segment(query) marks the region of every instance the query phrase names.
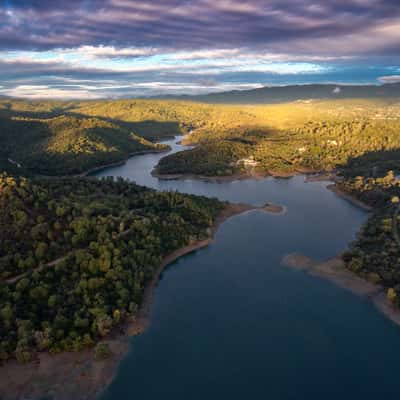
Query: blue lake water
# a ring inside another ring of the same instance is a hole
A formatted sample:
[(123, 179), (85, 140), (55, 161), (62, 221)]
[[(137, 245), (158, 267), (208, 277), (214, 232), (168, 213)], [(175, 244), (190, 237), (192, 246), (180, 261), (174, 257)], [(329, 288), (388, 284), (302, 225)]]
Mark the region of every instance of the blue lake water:
[[(253, 211), (231, 218), (220, 227), (211, 246), (180, 259), (165, 271), (155, 293), (150, 326), (142, 335), (131, 339), (131, 348), (122, 361), (115, 379), (100, 397), (101, 400), (133, 399), (148, 400), (261, 399), (277, 400), (298, 399), (392, 399), (400, 393), (400, 381), (397, 368), (400, 358), (400, 329), (376, 311), (370, 303), (323, 280), (280, 266), (283, 255), (295, 252), (320, 260), (333, 256), (344, 249), (367, 218), (366, 214), (327, 190), (325, 182), (305, 183), (303, 175), (283, 180), (276, 179), (246, 180), (220, 183), (191, 180), (181, 181), (161, 181), (150, 176), (150, 172), (164, 154), (150, 154), (131, 158), (126, 164), (98, 172), (95, 176), (121, 176), (158, 190), (173, 190), (216, 197), (225, 200), (261, 205), (268, 201), (286, 206), (287, 214), (273, 215), (258, 211)], [(176, 140), (168, 142), (176, 152), (183, 149)]]

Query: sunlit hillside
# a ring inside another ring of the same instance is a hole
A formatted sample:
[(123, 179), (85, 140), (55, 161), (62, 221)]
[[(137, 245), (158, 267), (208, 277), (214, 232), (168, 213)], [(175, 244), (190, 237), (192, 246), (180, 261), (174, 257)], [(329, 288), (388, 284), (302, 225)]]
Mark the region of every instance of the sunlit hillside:
[[(47, 175), (79, 173), (90, 168), (124, 159), (128, 154), (139, 151), (156, 149), (154, 142), (160, 139), (191, 132), (185, 139), (185, 143), (198, 143), (213, 142), (215, 146), (209, 146), (206, 153), (218, 163), (214, 167), (198, 156), (199, 150), (175, 156), (164, 162), (165, 172), (185, 172), (173, 165), (174, 157), (191, 157), (196, 154), (191, 164), (197, 172), (227, 174), (238, 172), (231, 166), (242, 158), (244, 154), (254, 157), (261, 170), (271, 170), (289, 171), (297, 168), (330, 169), (346, 162), (349, 158), (369, 152), (385, 149), (396, 150), (400, 144), (398, 139), (400, 103), (396, 99), (372, 100), (355, 99), (330, 101), (302, 101), (272, 105), (215, 105), (178, 101), (152, 100), (122, 100), (91, 102), (32, 102), (3, 100), (0, 104), (0, 121), (2, 132), (1, 160), (4, 170), (15, 170), (15, 165), (20, 165), (28, 171)], [(215, 143), (224, 139), (224, 148), (232, 147), (226, 160), (223, 154), (211, 154), (219, 151), (221, 147)], [(235, 155), (239, 143), (243, 148)]]

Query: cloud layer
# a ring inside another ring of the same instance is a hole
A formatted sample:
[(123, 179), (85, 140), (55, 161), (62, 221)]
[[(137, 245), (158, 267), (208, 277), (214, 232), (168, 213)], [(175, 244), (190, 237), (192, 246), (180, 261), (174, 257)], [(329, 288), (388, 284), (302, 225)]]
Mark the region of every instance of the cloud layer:
[(250, 0), (164, 0), (160, 1), (98, 0), (41, 1), (0, 0), (0, 94), (34, 97), (75, 97), (132, 96), (149, 94), (217, 91), (232, 88), (248, 88), (269, 84), (335, 81), (352, 82), (379, 82), (378, 77), (397, 76), (400, 72), (400, 8), (397, 0)]

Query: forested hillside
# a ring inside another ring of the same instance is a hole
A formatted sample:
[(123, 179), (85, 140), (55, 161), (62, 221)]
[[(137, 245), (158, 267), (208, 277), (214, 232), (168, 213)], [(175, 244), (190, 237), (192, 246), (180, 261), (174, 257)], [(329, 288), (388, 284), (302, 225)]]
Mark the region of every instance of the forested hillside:
[(162, 148), (118, 125), (99, 119), (64, 115), (43, 119), (20, 117), (5, 117), (0, 115), (0, 127), (1, 131), (0, 142), (0, 167), (4, 170), (23, 173), (32, 173), (44, 175), (68, 175), (77, 174), (98, 166), (122, 160), (132, 153), (149, 150), (158, 150)]
[(61, 175), (76, 174), (85, 170), (124, 159), (130, 153), (146, 150), (156, 150), (154, 141), (180, 134), (192, 132), (185, 140), (187, 144), (199, 144), (212, 143), (207, 148), (173, 156), (164, 161), (160, 172), (216, 174), (234, 174), (241, 170), (240, 160), (244, 157), (244, 147), (249, 156), (253, 157), (259, 171), (293, 172), (299, 170), (331, 169), (365, 153), (391, 150), (396, 151), (399, 143), (398, 136), (400, 103), (395, 99), (361, 100), (307, 101), (273, 105), (213, 105), (179, 101), (151, 100), (123, 100), (88, 102), (29, 102), (4, 100), (0, 102), (0, 160), (2, 168), (17, 173), (18, 164), (27, 171), (47, 175)]
[(132, 153), (144, 151), (163, 150), (163, 145), (154, 145), (155, 141), (186, 133), (194, 129), (201, 129), (221, 131), (238, 128), (244, 121), (255, 120), (254, 116), (231, 107), (216, 107), (191, 103), (144, 100), (130, 100), (87, 102), (53, 102), (2, 100), (0, 104), (0, 168), (9, 172), (48, 175), (71, 175), (80, 173), (92, 168), (122, 160)]
[(344, 181), (338, 185), (339, 189), (375, 208), (374, 212), (363, 227), (358, 235), (357, 239), (343, 256), (348, 268), (362, 277), (374, 283), (381, 284), (386, 289), (388, 300), (400, 307), (400, 232), (398, 228), (400, 221), (399, 213), (400, 207), (400, 182), (390, 170), (386, 176), (377, 178), (358, 176)]
[[(158, 168), (158, 173), (193, 173), (219, 176), (221, 171), (228, 175), (240, 172), (272, 174), (327, 170), (345, 167), (348, 174), (356, 174), (374, 166), (383, 173), (389, 169), (399, 170), (400, 166), (397, 155), (400, 148), (400, 104), (396, 101), (385, 101), (351, 100), (328, 102), (305, 102), (264, 106), (251, 106), (241, 107), (241, 112), (245, 115), (252, 115), (244, 120), (236, 119), (237, 127), (212, 130), (207, 127), (196, 131), (184, 141), (189, 144), (199, 144), (197, 149), (178, 154), (174, 154), (163, 159)], [(222, 143), (225, 148), (230, 147), (230, 153), (219, 151)], [(252, 162), (245, 161), (250, 157)], [(251, 168), (246, 168), (246, 162)], [(388, 150), (392, 156), (388, 157)]]
[(242, 172), (242, 168), (236, 162), (238, 159), (247, 157), (251, 150), (251, 146), (242, 142), (230, 140), (222, 140), (214, 143), (207, 143), (189, 150), (179, 152), (173, 155), (162, 158), (157, 167), (157, 172), (164, 174), (190, 174), (210, 176), (228, 176)]
[(226, 205), (216, 200), (172, 192), (162, 193), (119, 180), (100, 180), (86, 178), (36, 179), (16, 178), (3, 173), (0, 178), (0, 306), (0, 360), (16, 357), (20, 362), (30, 361), (36, 351), (58, 352), (65, 350), (78, 350), (91, 345), (106, 335), (116, 326), (135, 314), (142, 302), (144, 287), (152, 278), (162, 259), (171, 252), (210, 235), (208, 230), (219, 213)]

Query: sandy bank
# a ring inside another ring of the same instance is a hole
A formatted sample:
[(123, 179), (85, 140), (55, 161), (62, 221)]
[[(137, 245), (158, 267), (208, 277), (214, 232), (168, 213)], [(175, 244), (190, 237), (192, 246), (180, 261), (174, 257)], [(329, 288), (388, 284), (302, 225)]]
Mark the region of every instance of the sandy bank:
[(288, 267), (299, 270), (307, 270), (313, 265), (313, 261), (308, 257), (300, 254), (294, 253), (290, 254), (288, 254), (283, 257), (281, 261), (281, 264)]
[(341, 256), (337, 256), (320, 263), (315, 262), (311, 259), (305, 256), (297, 254), (289, 254), (282, 258), (282, 265), (309, 273), (310, 275), (331, 281), (338, 286), (366, 299), (372, 302), (375, 307), (383, 314), (393, 322), (400, 325), (400, 309), (395, 307), (387, 300), (386, 291), (382, 286), (366, 281), (346, 268)]
[(333, 172), (321, 172), (323, 173), (312, 174), (308, 174), (306, 177), (305, 182), (309, 183), (312, 182), (320, 182), (329, 181), (334, 182), (337, 178), (335, 173)]
[(94, 361), (94, 350), (90, 349), (75, 353), (69, 352), (53, 355), (46, 353), (40, 353), (34, 362), (27, 364), (20, 364), (13, 360), (0, 367), (0, 400), (28, 400), (48, 397), (56, 400), (85, 399), (94, 399), (112, 380), (115, 375), (120, 361), (129, 349), (129, 337), (143, 332), (149, 324), (151, 307), (154, 290), (158, 283), (160, 276), (166, 267), (180, 257), (209, 245), (212, 241), (215, 233), (220, 225), (230, 217), (257, 208), (246, 204), (229, 204), (220, 214), (209, 232), (209, 237), (204, 240), (197, 241), (177, 250), (165, 257), (145, 291), (142, 306), (136, 318), (127, 322), (117, 329), (104, 340), (110, 347), (112, 354), (108, 359), (101, 361)]

